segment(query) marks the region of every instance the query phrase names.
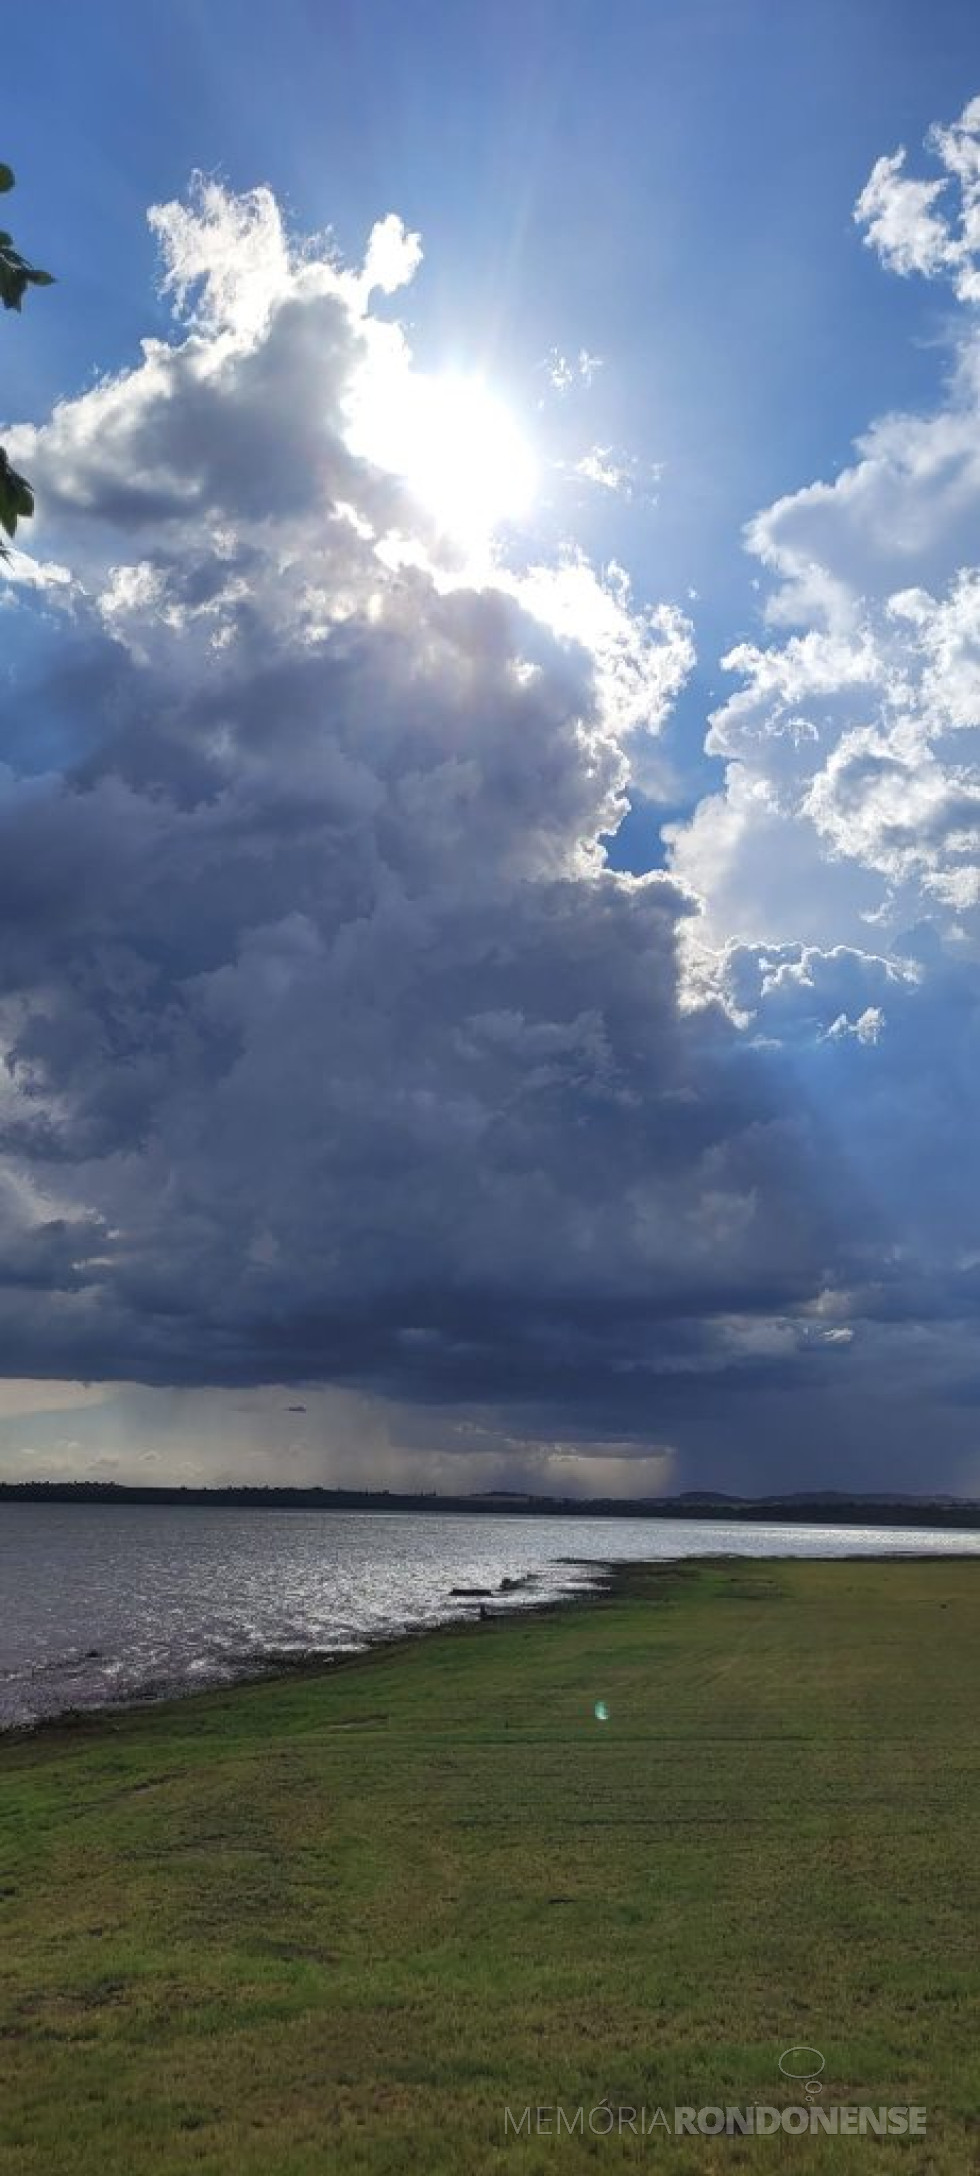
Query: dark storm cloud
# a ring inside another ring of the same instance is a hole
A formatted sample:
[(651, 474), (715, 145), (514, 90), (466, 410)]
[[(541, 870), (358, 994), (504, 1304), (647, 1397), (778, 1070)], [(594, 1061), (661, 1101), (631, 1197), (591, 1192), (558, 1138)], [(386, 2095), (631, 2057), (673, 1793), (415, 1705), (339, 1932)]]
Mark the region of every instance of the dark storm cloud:
[[(209, 245), (223, 270), (199, 327), (173, 349), (153, 342), (139, 370), (62, 408), (26, 451), (44, 512), (42, 550), (73, 577), (41, 592), (55, 627), (31, 701), (57, 721), (58, 760), (35, 770), (24, 748), (0, 800), (0, 1018), (3, 1038), (0, 1363), (11, 1372), (175, 1384), (343, 1382), (432, 1407), (517, 1413), (530, 1432), (641, 1443), (670, 1431), (702, 1447), (735, 1386), (736, 1457), (749, 1458), (755, 1396), (831, 1400), (861, 1375), (849, 1325), (900, 1291), (889, 1200), (828, 1116), (811, 1057), (868, 1068), (887, 1104), (878, 1013), (912, 1003), (914, 980), (851, 950), (760, 963), (750, 950), (730, 962), (731, 1012), (759, 1016), (753, 1033), (716, 1002), (694, 1012), (679, 1000), (678, 936), (696, 903), (669, 877), (627, 878), (604, 869), (599, 841), (621, 814), (640, 691), (656, 732), (687, 657), (677, 624), (631, 616), (622, 591), (604, 597), (614, 636), (586, 615), (573, 640), (541, 617), (541, 584), (448, 585), (417, 550), (377, 548), (405, 518), (404, 494), (343, 443), (345, 407), (391, 328), (371, 328), (356, 281), (327, 265), (275, 256), (264, 303), (247, 277), (257, 228), (212, 192), (198, 229), (170, 225), (171, 255), (200, 272)], [(568, 595), (603, 598), (578, 564)]]

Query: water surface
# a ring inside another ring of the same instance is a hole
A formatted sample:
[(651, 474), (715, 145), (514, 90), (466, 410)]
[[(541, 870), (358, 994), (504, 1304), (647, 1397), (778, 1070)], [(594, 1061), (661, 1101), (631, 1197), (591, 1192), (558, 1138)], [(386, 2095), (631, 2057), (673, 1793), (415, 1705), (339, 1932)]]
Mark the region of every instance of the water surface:
[[(980, 1553), (980, 1536), (966, 1531), (541, 1516), (294, 1511), (168, 1506), (0, 1504), (0, 1726), (29, 1723), (67, 1709), (103, 1706), (224, 1682), (312, 1653), (329, 1655), (478, 1612), (479, 1601), (452, 1595), (453, 1587), (491, 1588), (494, 1609), (516, 1609), (596, 1583), (599, 1564), (616, 1558), (649, 1561), (704, 1554), (831, 1556), (895, 1553)], [(529, 1582), (501, 1595), (504, 1580)]]

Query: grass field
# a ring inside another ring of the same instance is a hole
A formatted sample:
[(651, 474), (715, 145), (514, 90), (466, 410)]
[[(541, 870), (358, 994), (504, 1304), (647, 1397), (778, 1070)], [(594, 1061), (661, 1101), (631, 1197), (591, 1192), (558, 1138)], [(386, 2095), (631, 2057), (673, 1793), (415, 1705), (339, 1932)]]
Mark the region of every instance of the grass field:
[[(975, 1680), (980, 1640), (980, 1563), (949, 1561), (728, 1563), (630, 1571), (608, 1600), (441, 1633), (327, 1672), (279, 1679), (7, 1742), (0, 1751), (0, 2170), (22, 2176), (311, 2176), (410, 2171), (433, 2176), (645, 2165), (667, 2171), (806, 2169), (962, 2176), (979, 2165), (980, 1777)], [(601, 2136), (512, 2135), (505, 2110), (623, 2108), (801, 2103), (804, 2090), (779, 2077), (779, 2054), (803, 2042), (825, 2055), (820, 2102), (926, 2105), (925, 2138)]]

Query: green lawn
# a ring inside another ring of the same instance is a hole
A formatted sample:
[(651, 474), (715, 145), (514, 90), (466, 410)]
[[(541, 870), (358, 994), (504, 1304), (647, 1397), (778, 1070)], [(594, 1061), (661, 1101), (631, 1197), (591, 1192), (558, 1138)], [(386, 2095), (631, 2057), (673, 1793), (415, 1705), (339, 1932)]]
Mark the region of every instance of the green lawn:
[[(631, 1571), (610, 1600), (433, 1635), (328, 1672), (294, 1676), (7, 1742), (0, 1751), (0, 2170), (32, 2176), (134, 2176), (181, 2171), (239, 2176), (598, 2168), (864, 2170), (960, 2176), (980, 2163), (977, 1654), (980, 1649), (980, 1562), (950, 1561), (732, 1563)], [(926, 2104), (925, 2139), (508, 2135), (505, 2109), (688, 2106), (800, 2102), (777, 2068), (781, 2051), (803, 2041), (826, 2055), (821, 2101)]]

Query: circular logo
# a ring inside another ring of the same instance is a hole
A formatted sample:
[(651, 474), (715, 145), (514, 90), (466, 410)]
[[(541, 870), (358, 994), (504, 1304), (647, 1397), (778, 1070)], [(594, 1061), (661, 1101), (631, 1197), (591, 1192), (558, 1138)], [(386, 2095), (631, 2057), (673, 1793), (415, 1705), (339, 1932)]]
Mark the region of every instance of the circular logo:
[(796, 2081), (807, 2081), (818, 2076), (825, 2066), (825, 2058), (821, 2052), (809, 2046), (799, 2045), (787, 2049), (779, 2058), (778, 2066), (783, 2075)]

